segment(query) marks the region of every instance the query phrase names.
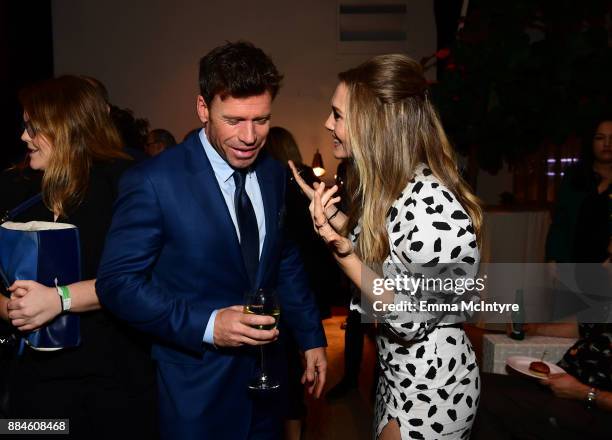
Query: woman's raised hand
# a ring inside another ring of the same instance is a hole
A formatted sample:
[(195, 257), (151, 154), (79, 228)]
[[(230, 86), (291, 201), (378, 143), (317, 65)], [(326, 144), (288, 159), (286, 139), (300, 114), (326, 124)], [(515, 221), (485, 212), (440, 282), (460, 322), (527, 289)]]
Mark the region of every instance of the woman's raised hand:
[(288, 164), (293, 174), (295, 180), (297, 184), (298, 184), (302, 191), (311, 202), (314, 196), (314, 192), (316, 188), (317, 188), (319, 184), (315, 182), (313, 188), (301, 177), (300, 172), (295, 165), (293, 161), (289, 160)]
[(338, 256), (343, 257), (350, 255), (353, 251), (353, 245), (349, 239), (339, 234), (329, 222), (325, 213), (326, 208), (333, 207), (340, 199), (340, 197), (333, 197), (338, 188), (335, 186), (325, 191), (325, 184), (321, 183), (313, 192), (313, 199), (309, 207), (313, 223), (314, 228), (317, 233), (332, 249)]

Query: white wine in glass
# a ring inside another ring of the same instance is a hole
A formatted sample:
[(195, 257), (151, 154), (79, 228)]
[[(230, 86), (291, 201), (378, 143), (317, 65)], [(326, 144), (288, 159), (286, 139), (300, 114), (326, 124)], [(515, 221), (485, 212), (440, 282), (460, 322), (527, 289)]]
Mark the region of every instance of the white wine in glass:
[(255, 325), (252, 327), (262, 330), (271, 330), (277, 327), (280, 314), (280, 308), (272, 308), (266, 311), (266, 307), (262, 305), (252, 305), (245, 305), (244, 309), (244, 313), (249, 314), (272, 316), (275, 320), (275, 322), (271, 324), (261, 325)]
[[(259, 289), (255, 291), (247, 293), (245, 297), (244, 310), (244, 314), (266, 315), (274, 318), (274, 323), (270, 324), (252, 326), (261, 330), (271, 330), (277, 327), (280, 314), (280, 306), (274, 289)], [(270, 377), (265, 368), (264, 346), (260, 345), (260, 369), (259, 373), (249, 384), (249, 389), (259, 391), (265, 391), (278, 389), (280, 385), (278, 381)]]

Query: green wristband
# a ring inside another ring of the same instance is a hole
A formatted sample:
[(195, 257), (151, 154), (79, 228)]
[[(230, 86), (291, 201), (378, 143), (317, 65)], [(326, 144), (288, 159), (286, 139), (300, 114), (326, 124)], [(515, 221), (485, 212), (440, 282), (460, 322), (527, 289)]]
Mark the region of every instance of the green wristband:
[(57, 286), (57, 290), (62, 302), (62, 312), (66, 312), (70, 310), (71, 306), (71, 296), (69, 288), (66, 286)]

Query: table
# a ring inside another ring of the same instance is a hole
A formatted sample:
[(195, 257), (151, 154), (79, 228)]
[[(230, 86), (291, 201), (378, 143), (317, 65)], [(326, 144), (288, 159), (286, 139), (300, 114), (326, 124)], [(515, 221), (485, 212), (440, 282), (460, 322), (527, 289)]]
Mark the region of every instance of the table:
[(526, 336), (524, 340), (520, 341), (512, 339), (505, 334), (485, 334), (483, 337), (483, 354), (482, 371), (490, 373), (506, 374), (506, 359), (511, 356), (527, 356), (540, 359), (545, 350), (546, 354), (543, 360), (553, 363), (558, 362), (569, 348), (577, 341), (573, 338), (569, 338), (542, 336)]

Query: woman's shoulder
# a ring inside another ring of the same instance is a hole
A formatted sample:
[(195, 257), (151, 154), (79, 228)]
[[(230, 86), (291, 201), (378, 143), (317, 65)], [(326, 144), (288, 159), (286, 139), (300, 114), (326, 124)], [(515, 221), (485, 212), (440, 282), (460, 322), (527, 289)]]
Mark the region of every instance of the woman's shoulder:
[(466, 219), (467, 215), (464, 209), (451, 190), (435, 176), (431, 169), (426, 164), (420, 163), (415, 169), (414, 175), (410, 180), (393, 205), (397, 210), (404, 210), (419, 205), (423, 206), (426, 212), (430, 214), (442, 214), (448, 212), (455, 218), (462, 220)]
[(426, 165), (421, 164), (416, 167), (414, 175), (393, 205), (388, 220), (388, 227), (390, 242), (395, 253), (401, 255), (402, 262), (461, 261), (473, 263), (479, 260), (475, 231), (470, 217), (452, 191), (438, 179)]
[[(475, 241), (474, 228), (470, 217), (452, 191), (438, 179), (426, 165), (420, 164), (415, 170), (415, 174), (392, 206), (388, 217), (389, 223), (390, 236), (394, 242), (404, 237), (411, 239), (417, 235), (430, 235), (450, 237), (468, 242), (472, 248)], [(433, 241), (435, 238), (429, 237)]]

